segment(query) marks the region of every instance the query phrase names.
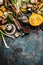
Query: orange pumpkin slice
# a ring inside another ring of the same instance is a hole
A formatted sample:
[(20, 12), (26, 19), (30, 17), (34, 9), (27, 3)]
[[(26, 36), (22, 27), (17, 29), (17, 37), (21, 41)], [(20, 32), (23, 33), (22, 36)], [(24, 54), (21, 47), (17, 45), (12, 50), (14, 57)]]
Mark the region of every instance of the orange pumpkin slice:
[(0, 17), (4, 16), (3, 15), (3, 11), (0, 10)]
[(29, 18), (29, 23), (33, 26), (40, 26), (38, 25), (42, 24), (43, 20), (43, 17), (39, 14), (33, 13)]

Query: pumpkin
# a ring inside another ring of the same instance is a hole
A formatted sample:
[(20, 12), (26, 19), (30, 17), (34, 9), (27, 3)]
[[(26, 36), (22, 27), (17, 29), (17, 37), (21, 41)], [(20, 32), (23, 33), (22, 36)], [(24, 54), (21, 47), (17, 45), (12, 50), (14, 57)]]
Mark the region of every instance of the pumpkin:
[(0, 9), (4, 12), (6, 12), (6, 8), (3, 6), (1, 6)]
[(43, 20), (43, 17), (39, 14), (33, 13), (29, 18), (29, 23), (33, 26), (40, 26), (38, 25), (42, 24)]
[(4, 16), (3, 15), (3, 11), (0, 10), (0, 17)]

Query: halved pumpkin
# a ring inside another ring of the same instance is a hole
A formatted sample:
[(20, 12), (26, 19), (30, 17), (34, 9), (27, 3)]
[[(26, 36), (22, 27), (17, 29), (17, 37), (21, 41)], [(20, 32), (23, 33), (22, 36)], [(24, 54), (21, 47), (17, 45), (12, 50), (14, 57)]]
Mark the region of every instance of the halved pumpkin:
[(29, 18), (29, 23), (33, 26), (40, 26), (38, 25), (42, 24), (43, 20), (43, 17), (39, 14), (33, 13)]

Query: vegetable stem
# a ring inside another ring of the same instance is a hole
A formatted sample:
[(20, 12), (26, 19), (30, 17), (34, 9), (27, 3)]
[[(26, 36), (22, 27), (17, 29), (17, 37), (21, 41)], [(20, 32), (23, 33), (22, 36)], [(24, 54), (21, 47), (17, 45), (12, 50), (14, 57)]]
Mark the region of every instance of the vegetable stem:
[(3, 33), (1, 33), (2, 38), (6, 48), (10, 48), (7, 44), (4, 37)]

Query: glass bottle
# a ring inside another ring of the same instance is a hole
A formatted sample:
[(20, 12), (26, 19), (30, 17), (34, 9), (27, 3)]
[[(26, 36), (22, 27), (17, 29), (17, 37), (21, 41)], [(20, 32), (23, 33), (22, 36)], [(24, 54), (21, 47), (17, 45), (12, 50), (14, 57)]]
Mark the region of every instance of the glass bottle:
[(27, 2), (26, 4), (25, 0), (22, 0), (21, 3), (20, 12), (21, 10), (24, 14), (25, 13), (27, 9), (26, 10), (27, 6)]

